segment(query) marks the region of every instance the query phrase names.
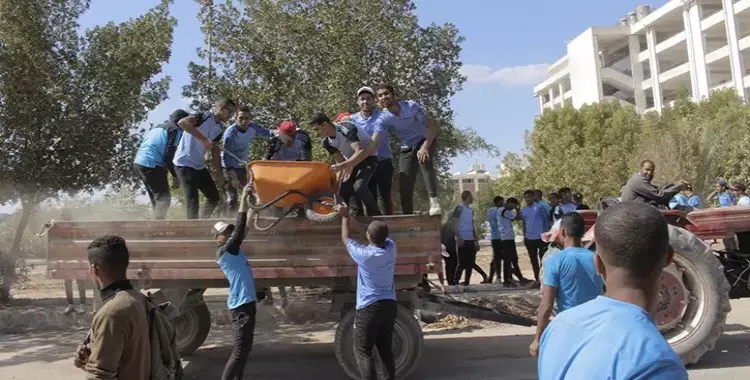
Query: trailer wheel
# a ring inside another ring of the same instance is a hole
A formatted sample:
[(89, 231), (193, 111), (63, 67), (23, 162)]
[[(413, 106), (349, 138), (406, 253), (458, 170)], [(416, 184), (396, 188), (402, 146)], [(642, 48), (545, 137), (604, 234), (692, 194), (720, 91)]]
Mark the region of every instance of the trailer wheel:
[(727, 315), (731, 308), (729, 297), (730, 286), (726, 279), (722, 266), (712, 250), (706, 243), (685, 229), (669, 225), (670, 243), (675, 252), (674, 263), (665, 270), (661, 278), (660, 301), (655, 317), (657, 325), (667, 341), (686, 364), (695, 363), (708, 351), (713, 349), (717, 340), (724, 330)]
[(176, 343), (179, 354), (183, 357), (190, 356), (203, 344), (207, 337), (211, 326), (211, 318), (209, 308), (204, 302), (200, 302), (182, 314), (175, 318), (173, 322), (176, 333)]
[(338, 216), (334, 209), (337, 203), (336, 196), (332, 193), (318, 193), (308, 198), (308, 203), (305, 208), (305, 215), (308, 220), (319, 223), (329, 223), (336, 219)]
[[(407, 378), (418, 366), (423, 346), (423, 334), (420, 326), (413, 313), (413, 312), (399, 305), (394, 329), (393, 342), (393, 350), (396, 368), (396, 378)], [(356, 310), (351, 310), (344, 315), (338, 325), (335, 336), (334, 347), (337, 360), (348, 377), (352, 379), (359, 379), (360, 375), (354, 352), (354, 321)], [(377, 349), (372, 352), (377, 356)]]

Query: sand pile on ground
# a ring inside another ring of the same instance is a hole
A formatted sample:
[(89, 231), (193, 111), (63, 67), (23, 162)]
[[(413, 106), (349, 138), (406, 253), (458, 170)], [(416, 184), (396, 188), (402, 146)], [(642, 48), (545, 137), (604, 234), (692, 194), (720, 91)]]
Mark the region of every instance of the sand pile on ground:
[(423, 327), (423, 331), (439, 331), (462, 330), (470, 330), (482, 328), (482, 326), (477, 322), (460, 316), (450, 315), (446, 315), (444, 316), (439, 316), (437, 321), (433, 323), (427, 324)]
[(506, 295), (508, 296), (494, 298), (478, 297), (467, 300), (467, 302), (475, 305), (484, 307), (521, 316), (532, 319), (536, 319), (537, 310), (539, 302), (538, 296), (518, 295)]
[(310, 302), (301, 301), (297, 302), (292, 301), (286, 307), (274, 306), (271, 311), (273, 320), (278, 323), (282, 323), (298, 325), (324, 323), (337, 321), (337, 316), (330, 311), (330, 303)]
[(62, 313), (62, 309), (30, 306), (14, 306), (5, 308), (0, 310), (0, 333), (18, 333), (32, 331), (51, 331), (74, 330), (85, 328), (90, 326), (93, 315), (90, 311), (83, 313), (73, 313), (66, 315)]

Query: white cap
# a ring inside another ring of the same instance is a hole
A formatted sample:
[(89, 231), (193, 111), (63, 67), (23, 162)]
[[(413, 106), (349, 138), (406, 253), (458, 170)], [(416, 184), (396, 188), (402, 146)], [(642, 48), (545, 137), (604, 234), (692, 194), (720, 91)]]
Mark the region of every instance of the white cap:
[(224, 222), (217, 222), (213, 227), (214, 234), (218, 234), (216, 235), (223, 233), (229, 226), (230, 225)]
[(373, 97), (375, 94), (375, 93), (373, 89), (371, 87), (365, 86), (366, 87), (361, 87), (357, 92), (357, 96), (359, 96), (363, 93), (365, 92), (370, 93)]

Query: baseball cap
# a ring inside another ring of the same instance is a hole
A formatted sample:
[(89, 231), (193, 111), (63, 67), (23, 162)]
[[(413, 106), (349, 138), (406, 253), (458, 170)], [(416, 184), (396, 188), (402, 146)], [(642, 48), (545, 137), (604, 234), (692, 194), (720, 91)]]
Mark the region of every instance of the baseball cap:
[(212, 232), (216, 235), (222, 234), (224, 232), (228, 229), (231, 225), (225, 222), (217, 222), (213, 227)]
[(375, 95), (374, 91), (371, 87), (367, 86), (363, 86), (365, 87), (361, 87), (357, 92), (357, 96), (359, 96), (363, 93), (368, 93), (373, 96)]
[(334, 121), (335, 123), (339, 123), (347, 120), (351, 118), (351, 113), (347, 112), (342, 112), (338, 114), (337, 114), (335, 119)]
[(722, 179), (718, 179), (716, 182), (717, 185), (724, 186), (726, 187), (727, 186), (727, 182), (726, 181)]
[(289, 120), (286, 120), (281, 122), (278, 128), (279, 133), (288, 136), (292, 137), (296, 135), (297, 130), (297, 126), (294, 122)]

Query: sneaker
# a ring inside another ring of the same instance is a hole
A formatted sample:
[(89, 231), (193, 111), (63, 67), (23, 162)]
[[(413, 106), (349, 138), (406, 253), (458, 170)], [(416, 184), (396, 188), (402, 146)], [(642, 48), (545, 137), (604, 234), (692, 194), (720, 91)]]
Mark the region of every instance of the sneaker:
[(68, 315), (76, 311), (75, 306), (72, 304), (68, 304), (63, 313), (66, 315)]
[(440, 205), (439, 200), (437, 197), (432, 197), (434, 198), (430, 198), (430, 204), (429, 215), (433, 216), (436, 215), (441, 215), (442, 213), (442, 209)]
[(525, 278), (521, 278), (523, 279), (520, 279), (520, 285), (523, 286), (528, 286), (534, 283), (534, 281)]
[(518, 284), (516, 282), (512, 281), (504, 281), (503, 284), (504, 287), (509, 288), (517, 288), (518, 286)]

